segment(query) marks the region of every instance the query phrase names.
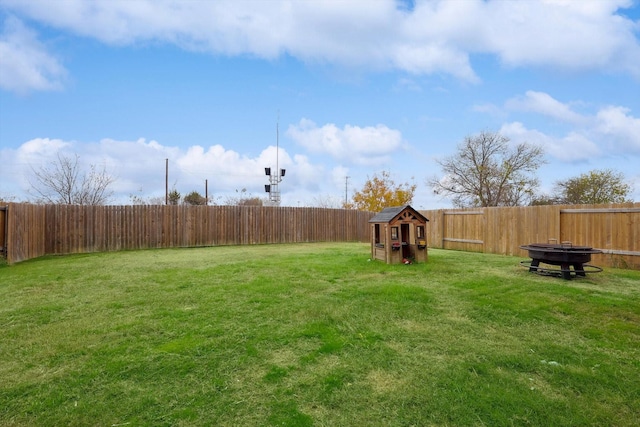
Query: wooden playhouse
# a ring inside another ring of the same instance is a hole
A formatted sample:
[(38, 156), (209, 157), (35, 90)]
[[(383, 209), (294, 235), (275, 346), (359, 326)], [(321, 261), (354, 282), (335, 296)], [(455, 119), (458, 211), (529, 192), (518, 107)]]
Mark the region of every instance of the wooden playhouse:
[(426, 224), (429, 220), (410, 206), (405, 206), (385, 208), (368, 221), (371, 225), (371, 258), (381, 260), (389, 264), (407, 263), (407, 259), (412, 262), (425, 262), (427, 258)]

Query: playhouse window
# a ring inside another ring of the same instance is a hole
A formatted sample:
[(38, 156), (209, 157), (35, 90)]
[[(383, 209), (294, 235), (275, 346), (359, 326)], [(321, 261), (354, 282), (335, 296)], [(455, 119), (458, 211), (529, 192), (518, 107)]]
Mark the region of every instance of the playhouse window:
[(374, 225), (375, 243), (378, 244), (380, 243), (380, 224), (376, 224)]
[(417, 226), (416, 230), (417, 234), (417, 238), (419, 239), (423, 239), (425, 235), (424, 230), (424, 226)]
[(398, 227), (391, 227), (391, 239), (394, 240), (398, 240)]

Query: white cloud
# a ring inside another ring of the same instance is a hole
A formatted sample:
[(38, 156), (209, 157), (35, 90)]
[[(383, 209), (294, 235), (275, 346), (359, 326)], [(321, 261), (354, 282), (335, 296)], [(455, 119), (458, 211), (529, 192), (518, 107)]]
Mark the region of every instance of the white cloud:
[(473, 105), (471, 109), (476, 112), (489, 114), (489, 115), (497, 117), (505, 117), (506, 115), (504, 109), (494, 104), (490, 103), (486, 103), (484, 104), (479, 104)]
[(286, 135), (313, 153), (328, 154), (334, 158), (343, 162), (364, 165), (378, 165), (387, 162), (392, 153), (400, 148), (402, 144), (402, 137), (400, 131), (389, 128), (383, 125), (378, 125), (374, 127), (362, 127), (347, 125), (341, 129), (334, 124), (329, 124), (319, 127), (312, 121), (307, 119), (301, 119), (298, 125), (290, 125)]
[(29, 178), (32, 174), (32, 171), (41, 167), (45, 167), (55, 160), (58, 153), (64, 153), (66, 148), (72, 144), (59, 139), (37, 138), (26, 142), (16, 151), (5, 149), (0, 152), (2, 161), (3, 169), (7, 168), (7, 174), (3, 177), (3, 181), (15, 180), (21, 186), (26, 189), (29, 184)]
[(537, 113), (565, 122), (577, 124), (584, 123), (585, 118), (571, 109), (569, 105), (560, 102), (546, 93), (529, 90), (525, 95), (508, 100), (505, 105), (508, 110), (515, 110), (528, 111)]
[(569, 161), (584, 160), (595, 156), (640, 155), (640, 119), (632, 115), (630, 109), (620, 106), (606, 106), (592, 112), (581, 114), (574, 111), (570, 106), (581, 102), (563, 103), (544, 92), (527, 91), (525, 95), (512, 98), (506, 101), (503, 110), (491, 104), (473, 106), (474, 111), (491, 114), (499, 117), (507, 113), (513, 114), (522, 111), (535, 113), (553, 118), (567, 125), (566, 135), (561, 137), (548, 135), (536, 130), (525, 129), (520, 120), (504, 124), (502, 128), (507, 136), (530, 140), (544, 145), (549, 154), (558, 159)]
[(50, 157), (67, 146), (72, 144), (59, 139), (37, 138), (26, 142), (21, 147), (20, 153), (25, 156), (24, 160), (34, 157), (40, 159)]
[(528, 129), (520, 122), (505, 123), (499, 131), (502, 135), (509, 137), (515, 143), (525, 142), (543, 147), (544, 152), (559, 160), (569, 163), (586, 161), (596, 156), (601, 155), (601, 151), (598, 146), (584, 135), (574, 132), (570, 132), (566, 136), (559, 138), (551, 136), (537, 130), (532, 129)]
[(0, 162), (10, 173), (0, 182), (0, 192), (4, 196), (14, 196), (21, 200), (28, 198), (29, 178), (33, 172), (54, 162), (58, 153), (68, 156), (78, 155), (81, 168), (91, 165), (104, 166), (109, 173), (116, 178), (112, 186), (115, 193), (114, 203), (131, 203), (130, 196), (135, 195), (142, 198), (164, 197), (165, 185), (166, 159), (169, 159), (169, 186), (184, 194), (194, 191), (204, 194), (207, 179), (209, 195), (218, 203), (224, 202), (228, 196), (237, 197), (237, 191), (244, 189), (253, 196), (264, 197), (264, 184), (270, 183), (264, 172), (265, 167), (276, 168), (276, 150), (278, 154), (278, 167), (287, 170), (281, 185), (283, 203), (291, 202), (290, 197), (309, 204), (314, 194), (324, 191), (336, 192), (336, 182), (324, 180), (324, 165), (312, 163), (309, 158), (300, 154), (291, 155), (281, 147), (277, 151), (275, 146), (268, 146), (255, 157), (250, 157), (218, 145), (208, 147), (192, 146), (185, 149), (163, 145), (156, 141), (141, 139), (134, 141), (124, 141), (104, 139), (96, 143), (86, 143), (45, 138), (38, 138), (26, 142), (17, 148), (0, 150)]
[(609, 136), (613, 147), (617, 150), (630, 151), (631, 153), (640, 154), (640, 118), (636, 118), (629, 115), (629, 109), (618, 106), (609, 106), (600, 110), (596, 116), (597, 121), (596, 130), (604, 135)]
[(54, 90), (61, 89), (63, 81), (66, 75), (66, 71), (56, 58), (47, 52), (46, 47), (38, 41), (35, 34), (24, 26), (21, 21), (13, 17), (9, 17), (4, 21), (3, 31), (0, 35), (0, 84), (0, 88), (22, 94), (37, 90)]
[(487, 2), (482, 16), (477, 17), (479, 21), (484, 21), (482, 31), (486, 52), (497, 54), (500, 59), (511, 66), (538, 65), (570, 70), (595, 69), (609, 69), (627, 72), (640, 79), (640, 44), (635, 34), (637, 30), (635, 22), (615, 13), (619, 9), (633, 6), (631, 0), (574, 1), (550, 0), (544, 1), (510, 2), (498, 1)]
[(330, 173), (331, 181), (336, 188), (342, 188), (346, 185), (348, 188), (348, 179), (346, 179), (349, 175), (349, 169), (340, 165), (333, 168)]
[[(2, 0), (3, 7), (10, 12), (57, 28), (117, 45), (124, 45), (150, 41), (170, 43), (187, 49), (226, 55), (251, 55), (262, 58), (275, 58), (286, 53), (303, 61), (376, 70), (395, 69), (414, 74), (447, 74), (469, 82), (479, 81), (470, 59), (474, 53), (494, 55), (510, 66), (539, 66), (570, 70), (598, 70), (624, 72), (640, 78), (640, 43), (637, 36), (637, 24), (617, 12), (632, 5), (631, 0), (569, 1), (431, 1), (417, 2), (412, 10), (403, 9), (395, 0), (332, 2), (308, 1), (237, 1), (119, 0), (92, 2), (81, 0), (46, 2), (39, 0)], [(55, 86), (62, 69), (55, 59), (36, 46), (35, 51), (40, 53), (35, 69), (45, 76), (39, 87)], [(16, 54), (23, 54), (22, 49), (9, 49)]]

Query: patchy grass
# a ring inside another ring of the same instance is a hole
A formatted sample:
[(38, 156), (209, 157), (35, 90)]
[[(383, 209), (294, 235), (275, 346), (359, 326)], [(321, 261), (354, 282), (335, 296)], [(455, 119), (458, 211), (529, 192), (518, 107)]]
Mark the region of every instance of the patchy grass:
[(43, 258), (0, 268), (0, 425), (154, 425), (405, 426), (416, 425), (599, 425), (638, 426), (640, 419), (640, 272), (613, 269), (572, 282), (531, 274), (518, 266), (518, 258), (431, 249), (428, 263), (390, 266), (369, 259), (369, 247), (361, 244), (303, 244), (140, 251)]

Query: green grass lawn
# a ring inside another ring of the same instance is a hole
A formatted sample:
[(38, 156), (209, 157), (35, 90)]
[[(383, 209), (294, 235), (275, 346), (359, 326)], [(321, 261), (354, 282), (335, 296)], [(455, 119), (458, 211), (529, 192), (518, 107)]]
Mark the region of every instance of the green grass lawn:
[(334, 243), (138, 251), (41, 258), (0, 269), (0, 425), (33, 426), (187, 426), (191, 425), (240, 426), (512, 426), (640, 425), (640, 272), (614, 269), (572, 281), (532, 274), (518, 265), (519, 258), (431, 249), (428, 263), (392, 266), (369, 260), (369, 245)]

